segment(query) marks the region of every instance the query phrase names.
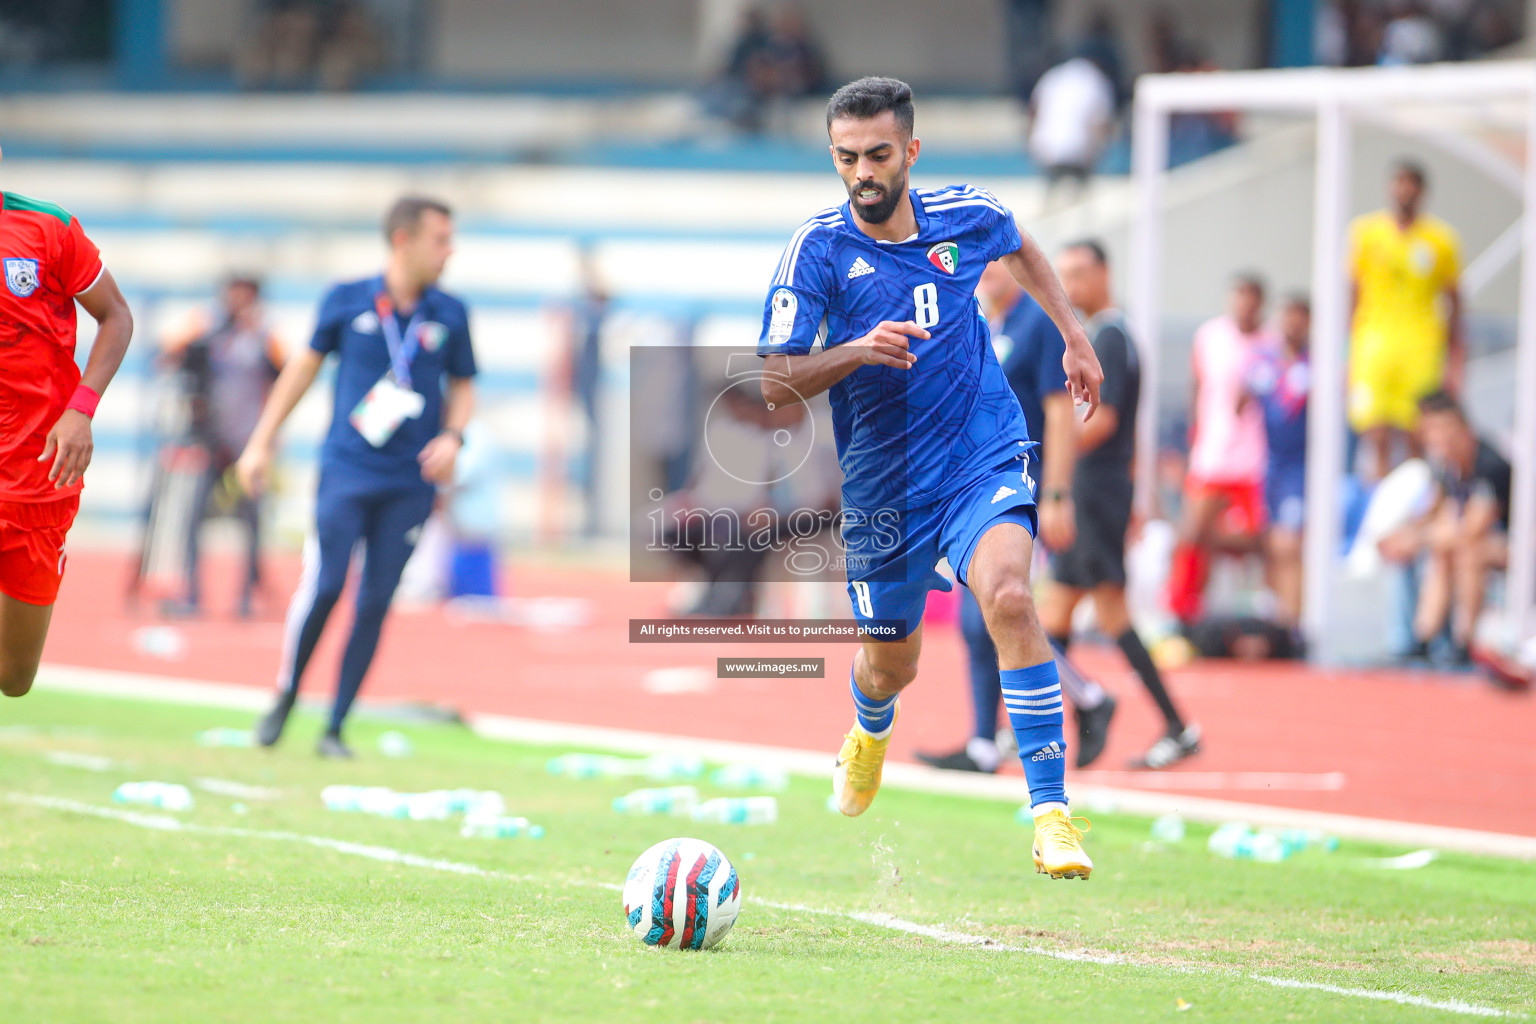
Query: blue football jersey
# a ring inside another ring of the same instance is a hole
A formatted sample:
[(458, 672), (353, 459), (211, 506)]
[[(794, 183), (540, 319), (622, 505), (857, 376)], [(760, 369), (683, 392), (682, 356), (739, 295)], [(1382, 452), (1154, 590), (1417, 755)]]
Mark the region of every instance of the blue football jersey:
[[(404, 487), (431, 487), (421, 479), (417, 455), (442, 428), (443, 377), (472, 378), (477, 371), (470, 335), (467, 309), (460, 300), (433, 286), (422, 292), (417, 311), (416, 343), (410, 366), (412, 388), (424, 396), (423, 413), (403, 422), (382, 447), (372, 446), (350, 422), (350, 413), (390, 368), (390, 356), (375, 308), (375, 298), (385, 289), (382, 276), (335, 285), (323, 299), (310, 348), (323, 355), (337, 354), (333, 418), (321, 448), (321, 472), (331, 486), (353, 490), (386, 490)], [(404, 334), (410, 321), (396, 313), (398, 329)]]
[(1028, 450), (1029, 438), (1021, 408), (999, 364), (974, 290), (986, 264), (1021, 247), (1021, 237), (1011, 212), (986, 190), (960, 185), (910, 191), (918, 232), (900, 243), (872, 240), (855, 225), (849, 203), (815, 215), (795, 233), (780, 260), (768, 294), (757, 351), (759, 355), (805, 355), (818, 340), (827, 348), (861, 337), (882, 321), (913, 321), (930, 332), (930, 339), (909, 339), (917, 363), (908, 369), (863, 364), (829, 390), (835, 436), (844, 478), (843, 507), (867, 511), (915, 508), (933, 504), (966, 487)]

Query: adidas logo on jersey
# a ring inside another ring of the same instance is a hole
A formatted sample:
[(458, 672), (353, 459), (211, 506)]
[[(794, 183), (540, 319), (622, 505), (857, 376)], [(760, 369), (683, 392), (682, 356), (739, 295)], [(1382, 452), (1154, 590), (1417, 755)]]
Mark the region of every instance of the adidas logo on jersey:
[(1008, 497), (1017, 493), (1015, 489), (1004, 486), (1000, 486), (990, 502), (994, 504)]
[(847, 273), (847, 278), (851, 280), (875, 272), (875, 268), (871, 265), (860, 255), (850, 267)]
[(1036, 762), (1053, 759), (1061, 759), (1065, 757), (1065, 750), (1056, 741), (1052, 741), (1048, 746), (1035, 753), (1030, 759)]

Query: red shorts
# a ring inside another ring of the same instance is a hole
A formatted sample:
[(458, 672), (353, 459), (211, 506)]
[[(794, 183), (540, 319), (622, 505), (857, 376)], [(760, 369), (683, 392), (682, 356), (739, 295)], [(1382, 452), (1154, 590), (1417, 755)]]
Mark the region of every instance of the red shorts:
[(65, 566), (65, 538), (79, 508), (78, 494), (59, 500), (40, 502), (0, 502), (0, 593), (24, 603), (44, 606), (53, 604), (57, 596)]
[(1263, 483), (1254, 482), (1224, 482), (1204, 480), (1195, 476), (1189, 476), (1186, 485), (1187, 494), (1194, 498), (1220, 497), (1226, 506), (1216, 520), (1218, 530), (1223, 534), (1244, 536), (1260, 534), (1266, 524)]

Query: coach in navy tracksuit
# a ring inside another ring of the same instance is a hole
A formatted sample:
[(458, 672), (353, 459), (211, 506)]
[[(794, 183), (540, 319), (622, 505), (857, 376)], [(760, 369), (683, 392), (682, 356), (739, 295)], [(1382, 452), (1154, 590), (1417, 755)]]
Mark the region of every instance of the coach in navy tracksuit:
[(383, 275), (335, 286), (324, 299), (311, 345), (287, 361), (236, 469), (247, 492), (258, 493), (267, 479), (279, 427), (314, 380), (327, 355), (337, 355), (334, 416), (322, 448), (314, 534), (305, 545), (303, 574), (287, 614), (276, 704), (257, 726), (257, 740), (268, 747), (277, 741), (293, 705), (307, 663), (344, 585), (354, 550), (361, 544), (363, 554), (354, 625), (343, 656), (329, 726), (317, 749), (324, 756), (351, 757), (339, 734), (373, 657), (385, 615), (406, 562), (433, 505), (436, 484), (450, 481), (474, 400), (472, 382), (476, 369), (464, 303), (435, 287), (451, 252), (453, 227), (449, 207), (434, 200), (406, 196), (393, 206), (383, 224), (391, 252)]

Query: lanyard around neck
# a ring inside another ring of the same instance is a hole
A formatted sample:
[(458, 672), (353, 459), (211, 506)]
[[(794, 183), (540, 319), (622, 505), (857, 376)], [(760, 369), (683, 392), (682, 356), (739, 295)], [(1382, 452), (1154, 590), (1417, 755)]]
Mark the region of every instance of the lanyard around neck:
[(402, 387), (411, 388), (410, 363), (419, 348), (419, 327), (424, 303), (418, 300), (416, 309), (407, 324), (402, 336), (394, 311), (393, 303), (386, 292), (376, 296), (375, 305), (380, 327), (389, 353), (392, 375)]

